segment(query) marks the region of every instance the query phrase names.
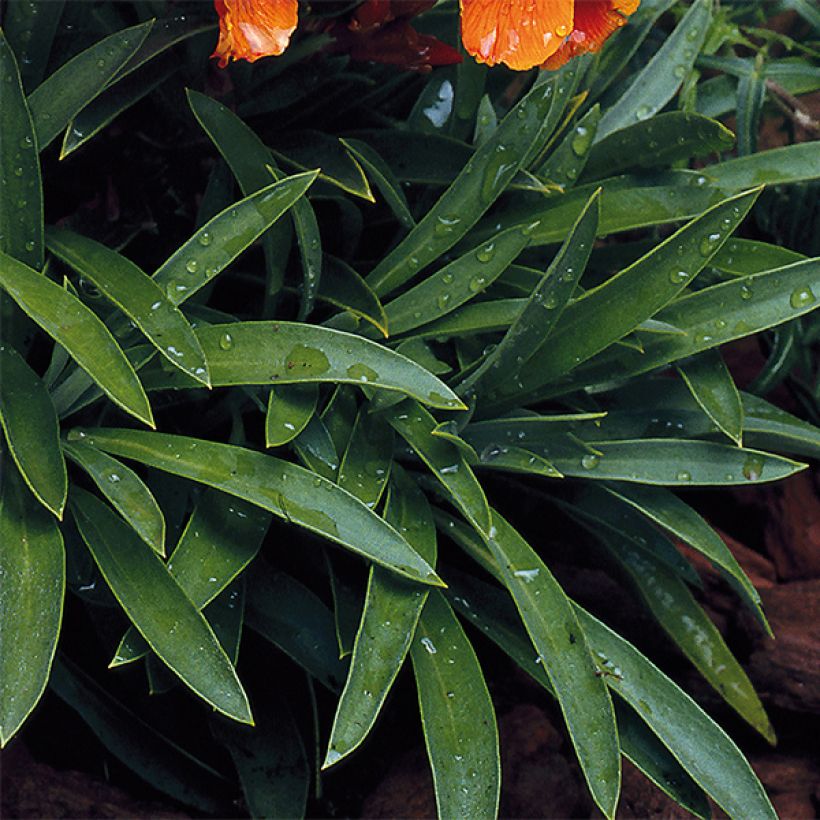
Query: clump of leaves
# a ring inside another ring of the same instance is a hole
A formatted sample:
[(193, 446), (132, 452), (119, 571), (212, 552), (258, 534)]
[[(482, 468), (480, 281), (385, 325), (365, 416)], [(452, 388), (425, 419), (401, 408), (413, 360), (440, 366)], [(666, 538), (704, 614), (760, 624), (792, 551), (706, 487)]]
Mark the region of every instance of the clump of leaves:
[[(331, 770), (354, 753), (368, 755), (367, 740), (409, 655), (441, 817), (496, 815), (501, 784), (495, 712), (482, 669), (487, 638), (557, 700), (592, 797), (607, 817), (617, 810), (622, 755), (694, 815), (709, 816), (708, 796), (733, 817), (773, 817), (773, 809), (749, 765), (725, 731), (634, 645), (567, 596), (551, 570), (553, 547), (587, 532), (594, 560), (623, 582), (730, 708), (771, 742), (774, 730), (742, 668), (691, 592), (699, 577), (674, 545), (682, 540), (712, 562), (767, 631), (758, 593), (719, 536), (684, 499), (686, 488), (758, 484), (792, 475), (820, 452), (819, 429), (734, 386), (719, 347), (810, 314), (820, 292), (820, 260), (736, 234), (764, 188), (817, 179), (820, 143), (805, 143), (727, 159), (735, 138), (724, 125), (684, 105), (715, 21), (709, 1), (696, 0), (671, 26), (662, 14), (671, 4), (647, 1), (599, 55), (575, 60), (558, 72), (515, 75), (465, 61), (423, 77), (350, 61), (309, 31), (281, 59), (208, 75), (214, 20), (185, 14), (151, 21), (165, 3), (66, 4), (60, 25), (38, 2), (9, 2), (0, 52), (0, 283), (3, 293), (0, 400), (2, 424), (0, 738), (12, 739), (48, 686), (91, 726), (106, 749), (156, 788), (202, 812), (220, 814), (241, 789), (252, 816), (304, 814), (311, 777), (308, 748), (321, 743), (317, 764)], [(418, 21), (445, 40), (454, 27), (456, 7), (443, 3)], [(155, 699), (145, 704), (135, 670), (143, 667)], [(166, 725), (168, 699), (187, 717)], [(636, 59), (648, 37), (656, 44), (649, 60)]]

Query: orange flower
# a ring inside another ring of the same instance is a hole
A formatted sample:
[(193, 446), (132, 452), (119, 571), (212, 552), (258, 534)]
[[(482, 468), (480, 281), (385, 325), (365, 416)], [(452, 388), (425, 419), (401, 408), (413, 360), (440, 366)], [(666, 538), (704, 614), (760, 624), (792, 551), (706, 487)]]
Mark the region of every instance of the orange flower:
[(461, 0), (462, 37), (465, 49), (480, 62), (490, 65), (502, 63), (516, 70), (524, 70), (539, 65), (551, 69), (558, 68), (574, 56), (589, 51), (597, 51), (613, 31), (625, 23), (627, 17), (636, 10), (641, 0)]
[[(539, 65), (551, 69), (558, 68), (574, 56), (599, 49), (614, 30), (623, 25), (639, 4), (640, 0), (460, 0), (463, 44), (466, 50), (480, 62), (490, 65), (502, 63), (515, 70), (525, 70)], [(220, 19), (220, 39), (214, 55), (223, 67), (232, 59), (255, 60), (263, 56), (278, 55), (284, 51), (297, 24), (297, 0), (214, 0)], [(360, 57), (419, 68), (455, 61), (454, 54), (433, 52), (434, 47), (449, 48), (427, 36), (419, 35), (405, 23), (391, 29), (390, 24), (412, 16), (430, 5), (429, 0), (406, 0), (407, 9), (394, 9), (392, 0), (367, 0), (355, 12), (349, 31), (362, 34), (381, 29), (379, 48), (357, 41), (350, 51), (360, 51)], [(411, 62), (405, 56), (411, 51), (420, 55)], [(395, 46), (403, 53), (392, 56), (387, 52)]]
[(219, 65), (224, 68), (230, 60), (244, 59), (251, 62), (266, 56), (280, 55), (287, 48), (291, 35), (297, 26), (298, 14), (298, 0), (215, 0), (215, 7), (220, 19), (220, 37), (213, 57), (219, 58)]

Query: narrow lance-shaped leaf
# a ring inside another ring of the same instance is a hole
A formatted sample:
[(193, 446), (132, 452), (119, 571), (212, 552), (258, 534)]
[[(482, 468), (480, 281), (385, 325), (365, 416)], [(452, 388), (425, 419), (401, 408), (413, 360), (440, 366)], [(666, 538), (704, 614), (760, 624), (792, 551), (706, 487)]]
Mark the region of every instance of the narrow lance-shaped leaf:
[(153, 20), (108, 36), (71, 59), (52, 74), (29, 95), (28, 101), (32, 114), (37, 137), (37, 143), (41, 151), (48, 146), (79, 112), (103, 91), (111, 80), (139, 49), (152, 27)]
[(155, 652), (186, 685), (220, 712), (240, 722), (253, 723), (247, 698), (233, 667), (205, 619), (180, 588), (157, 555), (148, 549), (135, 533), (102, 502), (83, 490), (73, 489), (72, 494), (72, 509), (81, 534), (103, 576), (126, 613)]
[(167, 361), (206, 386), (210, 386), (204, 353), (192, 328), (177, 306), (170, 301), (159, 285), (127, 258), (97, 242), (65, 229), (48, 228), (47, 243), (50, 251), (98, 288), (103, 295), (128, 316)]
[(440, 436), (435, 436), (433, 432), (437, 426), (435, 419), (423, 408), (414, 402), (408, 400), (384, 412), (387, 420), (431, 470), (433, 475), (446, 489), (455, 504), (470, 522), (484, 532), (489, 531), (491, 524), (489, 507), (483, 490), (459, 449), (453, 444)]
[[(406, 657), (419, 617), (428, 595), (426, 589), (401, 582), (375, 566), (370, 573), (364, 607), (355, 640), (349, 673), (337, 707), (324, 765), (324, 769), (343, 759), (363, 742), (375, 722)], [(384, 516), (431, 565), (435, 565), (436, 553), (435, 529), (429, 504), (415, 482), (396, 465)]]
[(605, 113), (601, 120), (597, 137), (598, 141), (637, 120), (647, 119), (663, 108), (678, 90), (683, 79), (692, 67), (705, 39), (712, 15), (709, 0), (696, 0), (671, 35), (638, 74), (629, 87)]
[(0, 643), (4, 649), (0, 653), (0, 746), (5, 746), (19, 729), (38, 702), (47, 684), (61, 626), (65, 585), (65, 558), (60, 530), (52, 515), (36, 503), (19, 477), (14, 466), (4, 459), (2, 489), (0, 493), (0, 579)]
[(529, 156), (537, 154), (557, 123), (567, 94), (574, 84), (568, 76), (562, 78), (560, 87), (554, 79), (537, 84), (509, 113), (493, 134), (468, 161), (450, 187), (402, 242), (381, 261), (368, 278), (368, 282), (380, 296), (399, 287), (458, 242), (501, 194)]
[(758, 189), (724, 201), (686, 225), (632, 265), (585, 294), (564, 312), (549, 340), (549, 355), (537, 358), (538, 365), (524, 369), (520, 387), (517, 382), (503, 392), (504, 396), (526, 393), (553, 380), (620, 339), (671, 301), (699, 274), (745, 216), (759, 194)]
[(753, 686), (712, 622), (696, 601), (684, 583), (673, 575), (649, 554), (640, 551), (626, 540), (610, 532), (601, 539), (632, 580), (651, 613), (684, 654), (738, 714), (772, 743), (776, 742), (774, 731)]
[(511, 594), (527, 631), (553, 685), (583, 772), (594, 800), (608, 818), (614, 815), (620, 791), (620, 762), (617, 732), (612, 704), (604, 681), (596, 673), (589, 646), (570, 603), (549, 570), (534, 550), (498, 513), (493, 511), (493, 527), (486, 541), (500, 569), (504, 582)]
[(7, 4), (4, 12), (3, 23), (4, 32), (22, 66), (21, 75), (25, 89), (30, 90), (41, 81), (46, 68), (53, 42), (66, 0), (30, 0), (23, 3), (16, 2)]
[(317, 384), (273, 386), (269, 394), (265, 422), (265, 447), (275, 447), (283, 445), (294, 439), (303, 431), (315, 412), (319, 394)]
[[(167, 564), (170, 573), (186, 595), (198, 609), (202, 610), (228, 588), (231, 583), (255, 557), (268, 527), (270, 516), (259, 508), (214, 490), (210, 490), (204, 493), (191, 516)], [(135, 627), (130, 627), (121, 640), (110, 666), (119, 666), (141, 658), (151, 650)], [(85, 446), (86, 451), (95, 449)]]
[(153, 427), (153, 420), (149, 402), (133, 368), (112, 335), (98, 317), (76, 297), (29, 267), (0, 252), (0, 285), (43, 330), (62, 346), (114, 402), (136, 418)]
[(59, 442), (59, 425), (52, 401), (41, 380), (12, 347), (0, 343), (0, 421), (8, 449), (24, 480), (39, 502), (61, 519), (67, 495), (67, 481), (66, 468)]
[(497, 816), (500, 796), (500, 758), (495, 713), (478, 659), (464, 631), (443, 594), (435, 590), (427, 599), (411, 645), (411, 654), (418, 692), (423, 731), (432, 771), (439, 817), (493, 818)]
[(64, 441), (62, 445), (67, 456), (84, 470), (102, 493), (142, 539), (158, 554), (165, 556), (165, 521), (162, 511), (150, 490), (133, 470), (107, 454), (78, 442)]
[(43, 198), (40, 166), (32, 117), (26, 102), (16, 61), (5, 36), (0, 30), (0, 250), (38, 270), (42, 269), (44, 258), (43, 231)]
[(136, 460), (164, 471), (202, 483), (238, 497), (340, 544), (415, 581), (436, 585), (441, 583), (428, 563), (391, 527), (359, 501), (333, 483), (291, 463), (244, 448), (181, 436), (152, 433), (146, 436), (139, 431), (110, 429), (73, 431), (74, 436), (107, 452)]
[(588, 261), (596, 235), (599, 215), (599, 190), (590, 199), (561, 247), (516, 320), (512, 323), (502, 339), (476, 370), (459, 385), (459, 392), (463, 395), (475, 389), (480, 384), (483, 388), (515, 376), (528, 362), (533, 353), (539, 350), (561, 316), (575, 289)]
[[(463, 404), (446, 384), (413, 361), (383, 346), (356, 335), (318, 326), (292, 322), (238, 322), (200, 327), (196, 332), (209, 364), (211, 381), (214, 386), (314, 383), (344, 383), (377, 387), (411, 396), (435, 408), (455, 410), (463, 408)], [(145, 382), (149, 389), (195, 387), (197, 383), (182, 373), (154, 367), (145, 371)]]
[(166, 260), (153, 275), (155, 282), (162, 287), (173, 304), (178, 305), (184, 302), (221, 272), (290, 209), (316, 179), (316, 171), (285, 178), (252, 194), (214, 217)]
[(678, 369), (681, 376), (695, 399), (706, 414), (724, 434), (735, 442), (738, 446), (742, 446), (743, 418), (743, 408), (739, 392), (721, 355), (717, 349), (711, 349), (701, 354), (696, 358), (681, 364)]

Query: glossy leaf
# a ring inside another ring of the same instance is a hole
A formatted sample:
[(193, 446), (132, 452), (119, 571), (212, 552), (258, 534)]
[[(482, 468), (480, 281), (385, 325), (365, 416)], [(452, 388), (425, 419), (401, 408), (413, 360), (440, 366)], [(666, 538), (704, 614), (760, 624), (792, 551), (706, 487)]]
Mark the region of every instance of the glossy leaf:
[(545, 273), (531, 294), (524, 307), (498, 344), (479, 366), (459, 387), (459, 393), (466, 394), (480, 384), (484, 389), (493, 384), (515, 377), (522, 368), (527, 367), (529, 358), (540, 348), (562, 315), (586, 266), (596, 236), (599, 214), (599, 192), (595, 191)]
[[(233, 667), (205, 619), (171, 576), (165, 564), (102, 502), (82, 490), (75, 489), (72, 494), (72, 509), (81, 534), (103, 576), (125, 612), (154, 651), (186, 685), (220, 712), (240, 722), (251, 723), (252, 719), (247, 699)], [(151, 589), (151, 596), (146, 596), (145, 589)]]
[(493, 236), (490, 240), (471, 250), (385, 305), (387, 325), (392, 336), (403, 334), (443, 316), (476, 297), (500, 275), (528, 244), (529, 236), (526, 230), (514, 229)]
[[(375, 566), (370, 573), (363, 612), (355, 640), (349, 672), (338, 704), (323, 768), (332, 766), (360, 746), (374, 724), (405, 659), (428, 594), (424, 588), (403, 583)], [(423, 492), (398, 466), (394, 473), (384, 516), (432, 566), (436, 563), (436, 534), (431, 511)]]
[(497, 816), (500, 792), (500, 759), (495, 714), (481, 669), (470, 642), (443, 595), (436, 590), (429, 597), (424, 607), (410, 650), (415, 675), (426, 747), (432, 770), (439, 817), (461, 817), (484, 818)]
[[(256, 556), (268, 527), (270, 516), (259, 508), (219, 492), (210, 490), (204, 493), (187, 523), (167, 564), (169, 573), (197, 609), (203, 610), (229, 587), (232, 582)], [(149, 652), (149, 645), (134, 627), (130, 627), (121, 640), (110, 666), (114, 667), (129, 663), (142, 657)], [(85, 450), (95, 449), (84, 445)]]
[(20, 76), (13, 53), (1, 30), (0, 32), (0, 154), (0, 250), (38, 270), (42, 269), (44, 258), (43, 233), (43, 193), (36, 139), (31, 113), (26, 103)]
[(153, 418), (148, 400), (133, 368), (110, 332), (91, 310), (72, 294), (30, 268), (0, 252), (0, 285), (30, 317), (58, 343), (64, 347), (80, 366), (118, 406), (145, 423), (153, 427)]
[(807, 260), (789, 266), (718, 284), (688, 295), (656, 314), (656, 318), (682, 330), (686, 335), (655, 335), (644, 340), (644, 351), (640, 353), (625, 350), (607, 351), (576, 373), (587, 384), (635, 375), (659, 368), (666, 364), (780, 324), (811, 312), (820, 306), (817, 295), (820, 291), (820, 260)]
[(172, 365), (205, 385), (210, 386), (205, 357), (194, 331), (180, 310), (169, 299), (157, 283), (125, 257), (97, 242), (65, 229), (49, 228), (47, 234), (48, 250), (71, 267), (84, 279), (90, 282), (131, 320), (154, 346)]
[(52, 74), (29, 95), (28, 102), (31, 110), (37, 137), (37, 144), (41, 151), (47, 147), (80, 111), (101, 93), (122, 68), (138, 51), (151, 29), (154, 22), (150, 21), (113, 34), (101, 40), (71, 59)]
[[(364, 319), (376, 328), (382, 336), (388, 337), (388, 324), (384, 309), (378, 298), (360, 275), (340, 259), (325, 255), (323, 262), (323, 275), (316, 294), (316, 299), (325, 302), (350, 313), (355, 317)], [(324, 324), (335, 327), (335, 317)]]
[(689, 223), (637, 261), (597, 287), (587, 292), (567, 309), (557, 323), (549, 342), (549, 356), (537, 358), (537, 366), (526, 367), (520, 381), (508, 388), (506, 395), (525, 393), (558, 377), (623, 337), (675, 298), (701, 271), (752, 206), (759, 192), (753, 191), (725, 201)]
[(673, 32), (643, 67), (629, 86), (619, 97), (616, 103), (603, 114), (596, 137), (599, 142), (612, 133), (622, 129), (638, 120), (645, 120), (661, 110), (677, 91), (682, 80), (691, 69), (704, 41), (712, 18), (710, 0), (696, 0)]
[(389, 292), (415, 277), (417, 273), (457, 243), (501, 194), (527, 159), (537, 154), (556, 126), (565, 101), (562, 92), (568, 94), (572, 84), (567, 77), (559, 87), (557, 80), (551, 79), (536, 85), (510, 112), (491, 137), (473, 155), (447, 190), (412, 231), (383, 259), (366, 280), (379, 296)]
[(559, 185), (564, 190), (573, 187), (582, 174), (589, 160), (593, 155), (591, 150), (597, 130), (601, 115), (600, 107), (596, 104), (566, 133), (561, 142), (549, 155), (542, 165), (535, 170), (535, 175), (549, 183)]
[(681, 364), (678, 369), (681, 376), (694, 397), (703, 410), (723, 433), (742, 447), (743, 409), (739, 393), (725, 362), (717, 349), (712, 349), (704, 352), (695, 358)]
[(718, 122), (701, 115), (682, 112), (668, 112), (629, 125), (611, 134), (597, 143), (591, 150), (584, 176), (587, 180), (611, 176), (632, 168), (667, 167), (673, 163), (731, 149), (734, 143), (734, 137), (731, 131)]
[(65, 463), (60, 449), (58, 420), (52, 401), (41, 380), (12, 346), (0, 344), (0, 421), (8, 450), (28, 487), (39, 501), (58, 518), (62, 518), (67, 492), (67, 479)]
[(738, 714), (772, 743), (776, 742), (775, 735), (764, 709), (749, 679), (725, 643), (720, 633), (684, 584), (650, 555), (637, 549), (626, 540), (610, 533), (601, 538), (631, 579), (653, 616), (686, 656)]
[(61, 626), (65, 588), (65, 557), (62, 537), (55, 518), (32, 498), (13, 466), (4, 458), (2, 489), (0, 493), (0, 590), (0, 640), (4, 649), (0, 655), (0, 746), (5, 746), (16, 733), (37, 704), (47, 684)]
[[(196, 330), (209, 364), (211, 380), (214, 386), (245, 384), (270, 385), (331, 382), (364, 385), (381, 388), (409, 395), (430, 406), (442, 409), (460, 409), (462, 403), (443, 382), (410, 360), (382, 346), (358, 336), (327, 328), (292, 322), (239, 322), (230, 324), (204, 326)], [(156, 368), (145, 372), (145, 382), (149, 389), (191, 387), (197, 384), (185, 375)]]
[(240, 498), (340, 544), (415, 581), (436, 585), (441, 583), (431, 568), (396, 531), (355, 498), (331, 482), (288, 462), (244, 448), (186, 437), (127, 430), (117, 430), (112, 428), (73, 432), (89, 444), (110, 453), (139, 461), (155, 468), (208, 485)]
[(214, 278), (290, 209), (316, 179), (316, 172), (310, 172), (283, 179), (259, 190), (214, 217), (166, 260), (153, 275), (154, 281), (165, 290), (169, 300), (175, 305), (181, 304)]
[(369, 413), (369, 409), (365, 404), (358, 414), (346, 450), (340, 464), (337, 482), (339, 486), (348, 491), (370, 508), (376, 507), (388, 482), (393, 460), (393, 430), (383, 418)]
[(114, 458), (96, 449), (77, 442), (65, 441), (62, 445), (66, 455), (86, 472), (100, 491), (146, 543), (160, 555), (165, 556), (165, 521), (162, 511), (150, 490), (135, 472)]
[(41, 81), (46, 68), (53, 42), (66, 0), (30, 0), (26, 2), (15, 2), (7, 4), (3, 20), (4, 32), (22, 66), (21, 75), (25, 86), (28, 91)]
[(491, 524), (489, 507), (482, 488), (462, 454), (456, 446), (439, 436), (432, 434), (437, 425), (435, 419), (421, 406), (408, 400), (385, 412), (385, 418), (429, 468), (434, 478), (442, 484), (465, 517), (481, 531), (488, 532)]
[(714, 182), (724, 190), (742, 190), (749, 187), (762, 184), (771, 185), (785, 184), (817, 179), (820, 175), (820, 148), (816, 141), (795, 144), (725, 161), (708, 167), (704, 170)]
[(569, 601), (543, 561), (518, 533), (497, 512), (493, 512), (493, 527), (486, 541), (500, 569), (505, 584), (514, 600), (520, 616), (552, 683), (580, 763), (594, 800), (608, 818), (614, 815), (620, 791), (620, 764), (617, 732), (612, 704), (604, 681), (597, 675), (586, 639)]
[(284, 445), (299, 435), (314, 415), (318, 399), (318, 389), (316, 385), (302, 385), (275, 386), (270, 389), (265, 420), (265, 447), (275, 447)]

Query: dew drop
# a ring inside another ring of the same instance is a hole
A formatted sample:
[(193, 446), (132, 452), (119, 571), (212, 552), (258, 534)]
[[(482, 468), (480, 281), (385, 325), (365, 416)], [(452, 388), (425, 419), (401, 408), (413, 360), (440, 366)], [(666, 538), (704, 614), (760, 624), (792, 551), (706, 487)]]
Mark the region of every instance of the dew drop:
[(682, 482), (690, 482), (692, 479), (691, 472), (684, 470), (682, 470), (677, 473), (676, 477), (677, 481)]
[(670, 283), (675, 284), (682, 284), (688, 281), (689, 275), (686, 271), (682, 270), (677, 270), (679, 271), (674, 271), (669, 274), (669, 279)]
[(227, 351), (232, 349), (234, 343), (232, 336), (228, 333), (223, 333), (219, 340), (219, 345), (222, 350)]
[(186, 270), (191, 274), (196, 274), (199, 269), (199, 265), (196, 259), (190, 259), (186, 264)]
[(716, 232), (707, 235), (701, 242), (699, 248), (701, 255), (708, 256), (713, 253), (717, 245), (721, 238), (721, 234)]
[(481, 248), (476, 253), (476, 257), (480, 262), (485, 263), (491, 261), (495, 254), (495, 243), (491, 242)]
[(648, 119), (652, 114), (652, 110), (650, 106), (645, 105), (641, 105), (636, 111), (635, 115), (637, 120), (642, 121)]
[(815, 302), (816, 298), (810, 287), (806, 286), (795, 289), (790, 296), (790, 304), (792, 308), (797, 309), (807, 307)]
[(764, 467), (763, 460), (756, 456), (750, 456), (744, 463), (742, 469), (743, 474), (746, 479), (752, 481), (756, 481), (761, 478)]
[(581, 466), (587, 470), (591, 470), (598, 466), (600, 459), (599, 455), (593, 454), (585, 454), (581, 459)]

